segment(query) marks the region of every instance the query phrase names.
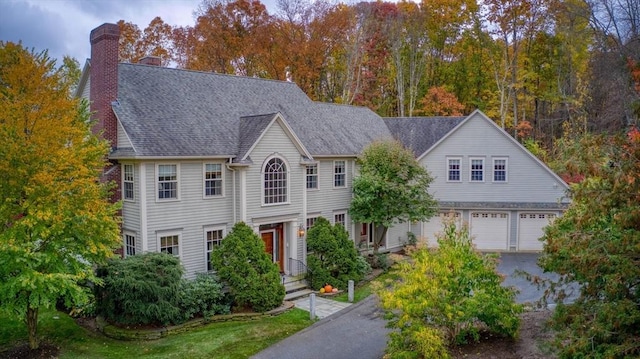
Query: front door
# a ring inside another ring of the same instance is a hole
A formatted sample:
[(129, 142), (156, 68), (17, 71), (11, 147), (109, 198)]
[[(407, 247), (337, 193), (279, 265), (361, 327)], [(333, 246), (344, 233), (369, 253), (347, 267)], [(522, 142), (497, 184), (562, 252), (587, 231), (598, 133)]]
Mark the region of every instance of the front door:
[(281, 272), (284, 272), (284, 254), (283, 237), (281, 232), (275, 228), (272, 229), (261, 231), (261, 237), (265, 245), (265, 250), (271, 257), (274, 263), (277, 263)]

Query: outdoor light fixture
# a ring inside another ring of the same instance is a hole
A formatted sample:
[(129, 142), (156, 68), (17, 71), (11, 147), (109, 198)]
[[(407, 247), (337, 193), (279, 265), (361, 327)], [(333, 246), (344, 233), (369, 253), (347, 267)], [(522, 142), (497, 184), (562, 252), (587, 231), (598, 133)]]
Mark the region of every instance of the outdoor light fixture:
[(298, 237), (300, 237), (300, 238), (304, 237), (305, 233), (305, 229), (303, 225), (300, 225), (298, 231)]

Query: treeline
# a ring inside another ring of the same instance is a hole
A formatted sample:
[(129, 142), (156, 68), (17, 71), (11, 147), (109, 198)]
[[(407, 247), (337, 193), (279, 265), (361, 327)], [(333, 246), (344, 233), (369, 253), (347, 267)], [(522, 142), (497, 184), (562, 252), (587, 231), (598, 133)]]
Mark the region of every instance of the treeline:
[(121, 31), (120, 60), (134, 62), (146, 55), (159, 56), (164, 65), (196, 70), (294, 81), (314, 100), (366, 106), (383, 116), (460, 115), (479, 108), (520, 139), (531, 138), (548, 145), (568, 130), (574, 131), (617, 132), (636, 122), (640, 111), (640, 8), (632, 1), (604, 0), (443, 0), (387, 2), (331, 3), (321, 0), (278, 0), (276, 13), (270, 14), (259, 0), (204, 0), (194, 12), (195, 25), (183, 27), (170, 26), (157, 16), (143, 31), (135, 24), (119, 21)]

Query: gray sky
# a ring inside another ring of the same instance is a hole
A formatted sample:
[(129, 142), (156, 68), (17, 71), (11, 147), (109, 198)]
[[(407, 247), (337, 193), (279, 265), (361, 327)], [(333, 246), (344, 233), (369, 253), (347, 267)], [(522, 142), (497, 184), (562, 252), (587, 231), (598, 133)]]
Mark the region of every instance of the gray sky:
[[(29, 49), (34, 48), (37, 52), (49, 49), (49, 57), (57, 59), (57, 65), (61, 65), (61, 60), (64, 55), (69, 55), (77, 59), (82, 66), (90, 54), (89, 34), (92, 29), (106, 22), (115, 23), (121, 19), (136, 24), (142, 31), (154, 17), (159, 16), (168, 24), (174, 26), (194, 25), (193, 13), (202, 0), (0, 0), (0, 41), (22, 41), (23, 46)], [(275, 0), (263, 1), (271, 14), (275, 11)]]

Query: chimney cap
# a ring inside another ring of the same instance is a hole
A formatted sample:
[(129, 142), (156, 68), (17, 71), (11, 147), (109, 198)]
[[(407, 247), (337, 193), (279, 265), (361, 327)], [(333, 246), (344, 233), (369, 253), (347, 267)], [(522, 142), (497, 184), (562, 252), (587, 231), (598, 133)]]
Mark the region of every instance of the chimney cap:
[(119, 40), (120, 30), (118, 24), (109, 23), (105, 23), (92, 30), (90, 34), (90, 42), (92, 45), (104, 39), (112, 39)]

